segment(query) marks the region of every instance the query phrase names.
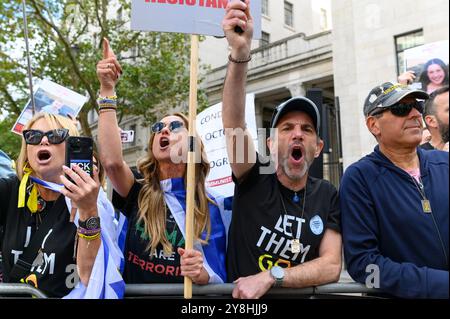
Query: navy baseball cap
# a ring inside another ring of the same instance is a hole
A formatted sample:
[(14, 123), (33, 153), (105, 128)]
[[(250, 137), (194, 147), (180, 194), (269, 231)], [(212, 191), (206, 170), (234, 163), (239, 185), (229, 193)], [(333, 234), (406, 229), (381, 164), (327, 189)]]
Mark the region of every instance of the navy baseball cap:
[(271, 128), (275, 128), (282, 117), (288, 113), (294, 111), (299, 111), (307, 113), (311, 118), (315, 129), (317, 134), (319, 135), (320, 125), (320, 114), (316, 105), (309, 99), (305, 97), (299, 96), (298, 97), (294, 97), (287, 101), (279, 105), (275, 110), (272, 116), (271, 124)]
[(390, 82), (387, 82), (383, 84), (372, 89), (365, 101), (364, 106), (364, 114), (366, 117), (373, 113), (377, 108), (388, 108), (396, 104), (406, 97), (410, 96), (422, 100), (428, 100), (429, 96), (426, 92), (416, 89), (412, 89), (407, 86), (400, 84), (394, 84)]

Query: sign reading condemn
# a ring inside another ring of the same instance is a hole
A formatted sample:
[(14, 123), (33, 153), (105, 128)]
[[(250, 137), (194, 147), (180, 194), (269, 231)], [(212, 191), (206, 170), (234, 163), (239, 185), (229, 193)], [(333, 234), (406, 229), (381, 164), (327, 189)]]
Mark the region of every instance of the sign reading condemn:
[[(226, 197), (233, 196), (234, 192), (234, 184), (232, 180), (230, 167), (226, 147), (226, 140), (222, 122), (222, 102), (210, 107), (197, 115), (196, 122), (197, 132), (204, 144), (208, 159), (210, 163), (210, 172), (207, 178), (207, 186), (212, 188), (218, 193)], [(256, 149), (258, 146), (258, 140), (255, 113), (254, 94), (247, 94), (246, 99), (245, 119), (247, 127), (253, 139)]]
[[(239, 1), (237, 0), (132, 0), (131, 23), (131, 29), (136, 30), (145, 31), (177, 32), (181, 33), (220, 36), (225, 36), (221, 26), (221, 22), (225, 14), (225, 9), (229, 1)], [(251, 12), (254, 22), (254, 38), (258, 40), (261, 36), (261, 0), (251, 0)]]

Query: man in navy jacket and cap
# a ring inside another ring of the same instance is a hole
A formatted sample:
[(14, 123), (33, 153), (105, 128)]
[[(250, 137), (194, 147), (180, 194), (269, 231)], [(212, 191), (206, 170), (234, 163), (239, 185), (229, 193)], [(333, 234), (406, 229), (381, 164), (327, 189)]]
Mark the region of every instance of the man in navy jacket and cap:
[(427, 93), (391, 83), (384, 83), (371, 91), (365, 102), (364, 111), (367, 127), (377, 140), (378, 144), (373, 152), (348, 168), (343, 177), (340, 190), (340, 199), (345, 257), (349, 274), (358, 282), (377, 288), (388, 295), (404, 298), (449, 298), (449, 292), (449, 162), (448, 153), (440, 151), (424, 151), (418, 148), (422, 134), (421, 114), (423, 110), (423, 101), (428, 99)]

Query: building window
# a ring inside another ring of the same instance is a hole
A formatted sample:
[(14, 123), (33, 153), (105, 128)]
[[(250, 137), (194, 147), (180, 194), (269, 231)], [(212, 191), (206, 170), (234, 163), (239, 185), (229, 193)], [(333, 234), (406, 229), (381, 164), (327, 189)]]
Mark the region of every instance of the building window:
[(262, 36), (260, 41), (260, 45), (261, 47), (269, 44), (270, 42), (270, 34), (266, 32), (262, 31)]
[(270, 1), (266, 0), (262, 0), (262, 14), (268, 16), (269, 16), (269, 9), (268, 2)]
[(396, 36), (395, 37), (396, 54), (397, 60), (397, 73), (400, 74), (405, 71), (405, 66), (404, 51), (424, 44), (424, 37), (423, 30), (419, 30)]
[(284, 5), (285, 21), (285, 25), (292, 27), (294, 26), (293, 15), (293, 4), (290, 3), (286, 1), (285, 0)]

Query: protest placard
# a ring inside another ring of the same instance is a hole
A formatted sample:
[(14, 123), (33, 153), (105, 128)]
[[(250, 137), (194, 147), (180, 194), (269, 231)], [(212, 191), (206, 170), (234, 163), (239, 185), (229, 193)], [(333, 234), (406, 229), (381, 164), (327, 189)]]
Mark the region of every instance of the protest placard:
[[(207, 186), (226, 197), (233, 196), (234, 192), (234, 184), (231, 178), (231, 170), (227, 153), (226, 146), (225, 132), (223, 128), (222, 119), (222, 102), (208, 108), (197, 115), (196, 122), (197, 132), (204, 144), (208, 159), (210, 163), (210, 172), (206, 180)], [(247, 128), (252, 136), (255, 146), (258, 145), (255, 113), (254, 94), (247, 94), (246, 99), (246, 103), (245, 116)]]
[[(87, 97), (79, 94), (67, 88), (48, 80), (42, 80), (34, 94), (35, 106), (35, 113), (43, 112), (76, 118), (82, 107), (87, 102)], [(26, 105), (13, 127), (12, 132), (21, 135), (24, 126), (33, 116), (32, 108), (30, 99)]]
[[(221, 22), (225, 15), (225, 9), (229, 1), (238, 1), (236, 0), (132, 0), (131, 23), (132, 30), (147, 31), (174, 32), (193, 34), (219, 36), (225, 36), (221, 26)], [(261, 38), (261, 0), (252, 0), (250, 9), (254, 22), (254, 38), (257, 39)]]
[(416, 77), (415, 81), (412, 85), (413, 88), (421, 89), (430, 93), (440, 86), (448, 85), (448, 74), (449, 52), (449, 42), (447, 39), (446, 41), (442, 41), (431, 43), (410, 49), (405, 50), (405, 71), (410, 71), (414, 72)]

